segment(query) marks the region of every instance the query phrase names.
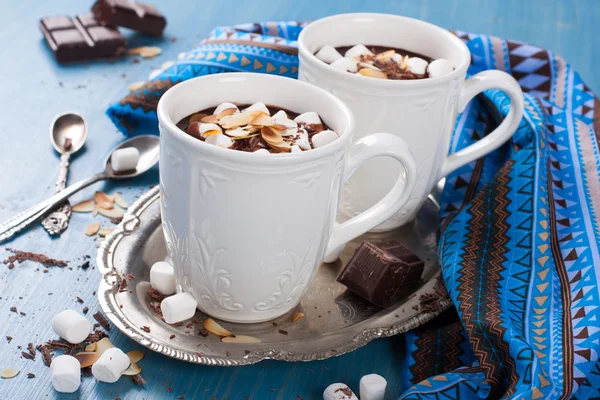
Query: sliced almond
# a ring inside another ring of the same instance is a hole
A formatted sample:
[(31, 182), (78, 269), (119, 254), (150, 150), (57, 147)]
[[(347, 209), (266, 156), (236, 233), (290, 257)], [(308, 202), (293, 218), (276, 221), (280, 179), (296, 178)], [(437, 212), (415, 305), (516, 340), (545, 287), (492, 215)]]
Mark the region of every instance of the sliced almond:
[(119, 206), (124, 209), (126, 209), (130, 206), (129, 205), (118, 193), (114, 193), (113, 195), (114, 199), (114, 202)]
[(260, 129), (257, 127), (237, 127), (239, 128), (230, 129), (225, 132), (228, 136), (235, 138), (243, 138), (247, 137), (251, 134), (256, 132)]
[(94, 195), (94, 200), (98, 206), (104, 209), (112, 209), (114, 205), (113, 206), (113, 201), (106, 193), (97, 191)]
[(113, 227), (105, 227), (107, 228), (102, 228), (98, 233), (100, 237), (105, 237), (109, 235), (111, 233), (117, 228)]
[(117, 206), (111, 209), (107, 209), (101, 208), (98, 209), (98, 213), (106, 217), (113, 219), (119, 219), (123, 217), (125, 212), (121, 207)]
[(96, 343), (96, 348), (95, 352), (101, 355), (108, 349), (110, 348), (114, 348), (115, 346), (110, 342), (109, 338), (104, 338), (102, 339)]
[(408, 66), (409, 57), (410, 56), (406, 55), (403, 60), (400, 66), (401, 69), (403, 70), (407, 70)]
[(208, 319), (204, 321), (203, 325), (206, 330), (218, 336), (226, 337), (230, 336), (234, 335), (233, 334), (224, 328), (211, 318), (208, 318)]
[(221, 120), (220, 119), (226, 116), (229, 116), (234, 114), (238, 112), (238, 109), (236, 108), (226, 108), (217, 115), (217, 119)]
[(267, 126), (264, 126), (261, 130), (261, 134), (264, 140), (269, 144), (279, 144), (283, 142), (283, 138), (279, 132), (271, 127)]
[(94, 217), (99, 213), (97, 212), (101, 209), (100, 208), (98, 205), (94, 205), (94, 209), (92, 210), (92, 214)]
[(134, 350), (127, 353), (127, 354), (131, 362), (131, 363), (135, 363), (139, 362), (143, 358), (145, 354), (143, 351), (139, 350)]
[(100, 223), (99, 222), (97, 223), (93, 223), (86, 226), (85, 231), (84, 231), (87, 236), (92, 236), (99, 232), (100, 227)]
[(377, 60), (382, 62), (386, 62), (392, 59), (392, 58), (396, 52), (394, 51), (396, 50), (390, 50), (383, 52), (376, 55), (375, 58)]
[(267, 126), (272, 125), (273, 121), (273, 119), (269, 116), (263, 113), (260, 113), (252, 119), (249, 123), (250, 125), (259, 126)]
[(236, 114), (225, 116), (219, 120), (219, 124), (225, 129), (230, 129), (247, 125), (256, 117), (251, 113), (236, 113)]
[(122, 372), (122, 376), (123, 375), (131, 376), (140, 374), (142, 369), (141, 368), (139, 365), (133, 362), (132, 362), (129, 367), (129, 368)]
[(190, 125), (192, 122), (201, 121), (201, 120), (210, 115), (203, 113), (194, 113), (196, 114), (192, 114), (189, 120)]
[(285, 125), (281, 124), (274, 124), (270, 126), (277, 131), (281, 131), (282, 132), (287, 130), (287, 127)]
[(81, 202), (73, 206), (72, 207), (71, 209), (73, 212), (84, 213), (92, 212), (94, 210), (95, 204), (93, 200), (87, 200), (82, 202)]
[(5, 368), (0, 371), (0, 377), (4, 379), (10, 379), (16, 377), (20, 372), (19, 370), (12, 368)]
[(86, 352), (94, 352), (96, 351), (97, 343), (98, 342), (94, 342), (87, 345), (84, 350)]
[(294, 314), (291, 320), (294, 324), (295, 323), (301, 318), (305, 316), (305, 314), (301, 312), (299, 312)]
[(139, 46), (141, 47), (137, 47), (129, 49), (128, 52), (129, 55), (139, 55), (144, 58), (151, 58), (156, 56), (162, 53), (162, 49), (158, 47), (152, 46)]
[(129, 92), (130, 91), (135, 91), (140, 89), (144, 86), (146, 82), (142, 81), (138, 82), (135, 82), (128, 85)]
[(291, 145), (287, 142), (284, 141), (278, 144), (270, 144), (268, 143), (271, 147), (282, 152), (291, 152)]
[(81, 352), (74, 355), (74, 357), (80, 362), (81, 366), (81, 368), (85, 368), (91, 366), (100, 358), (100, 354), (96, 352)]
[[(213, 115), (209, 115), (200, 119), (201, 122), (206, 123), (219, 123), (219, 119), (217, 116)], [(192, 122), (191, 120), (190, 123)]]
[(257, 338), (249, 336), (241, 335), (235, 335), (237, 336), (223, 337), (221, 340), (222, 342), (227, 343), (249, 344), (255, 343), (253, 344), (261, 343), (261, 340)]
[(359, 72), (362, 76), (374, 78), (383, 79), (387, 79), (387, 75), (383, 72), (367, 68), (362, 68)]
[(380, 71), (382, 70), (372, 64), (363, 62), (362, 62), (358, 64), (359, 67), (371, 69), (376, 71)]

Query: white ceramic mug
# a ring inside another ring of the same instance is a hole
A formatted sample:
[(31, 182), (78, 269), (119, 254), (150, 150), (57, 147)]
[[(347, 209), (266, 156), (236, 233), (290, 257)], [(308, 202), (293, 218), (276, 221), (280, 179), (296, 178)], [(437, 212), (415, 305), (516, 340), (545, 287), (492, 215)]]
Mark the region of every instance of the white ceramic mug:
[[(289, 311), (297, 305), (326, 252), (338, 247), (382, 223), (402, 207), (414, 186), (416, 174), (415, 163), (405, 142), (393, 135), (382, 133), (372, 134), (353, 144), (354, 118), (346, 105), (330, 93), (309, 84), (288, 78), (259, 74), (234, 73), (206, 76), (179, 83), (162, 96), (158, 105), (158, 115), (161, 138), (160, 170), (161, 212), (169, 256), (174, 264), (180, 286), (195, 297), (201, 310), (220, 319), (236, 322), (259, 322), (275, 318)], [(178, 121), (190, 114), (226, 101), (247, 104), (259, 101), (300, 113), (315, 110), (329, 127), (340, 135), (338, 139), (323, 147), (300, 153), (276, 154), (255, 154), (216, 147), (193, 138), (175, 126)], [(382, 156), (392, 157), (403, 166), (391, 191), (370, 209), (341, 225), (334, 225), (342, 183), (365, 161)]]
[[(320, 87), (336, 95), (350, 107), (356, 119), (356, 141), (368, 132), (381, 131), (393, 133), (407, 142), (416, 161), (418, 173), (416, 187), (403, 209), (375, 230), (388, 230), (400, 226), (412, 219), (436, 183), (452, 171), (494, 150), (507, 141), (517, 128), (523, 113), (523, 94), (517, 82), (509, 75), (500, 71), (485, 71), (465, 80), (471, 58), (469, 50), (463, 42), (449, 31), (423, 21), (396, 15), (361, 13), (336, 15), (311, 22), (299, 35), (299, 79)], [(453, 72), (441, 77), (418, 80), (384, 80), (365, 77), (334, 69), (313, 55), (324, 45), (343, 46), (356, 44), (390, 46), (429, 56), (434, 59), (443, 58), (452, 62), (455, 67)], [(501, 89), (511, 98), (511, 109), (504, 121), (489, 135), (455, 154), (447, 155), (457, 116), (474, 96), (488, 89)], [(347, 220), (367, 209), (390, 190), (398, 175), (398, 167), (387, 160), (378, 159), (369, 162), (359, 169), (345, 185), (341, 195), (339, 221)]]

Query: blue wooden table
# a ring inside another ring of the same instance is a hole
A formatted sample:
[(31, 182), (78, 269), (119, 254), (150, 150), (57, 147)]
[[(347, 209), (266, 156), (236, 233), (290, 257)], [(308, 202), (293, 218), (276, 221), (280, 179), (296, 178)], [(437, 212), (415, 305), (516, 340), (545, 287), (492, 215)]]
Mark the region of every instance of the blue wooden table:
[[(85, 12), (92, 3), (79, 0), (0, 0), (0, 125), (0, 222), (51, 195), (58, 170), (58, 159), (48, 142), (48, 125), (56, 114), (72, 109), (81, 113), (90, 125), (87, 146), (72, 162), (69, 180), (74, 182), (102, 169), (105, 154), (123, 138), (104, 114), (106, 107), (126, 93), (128, 84), (145, 79), (149, 72), (195, 44), (215, 26), (262, 20), (309, 20), (336, 13), (358, 11), (389, 12), (424, 19), (444, 27), (491, 34), (517, 39), (551, 49), (571, 62), (595, 92), (600, 91), (600, 54), (597, 43), (600, 32), (600, 2), (596, 0), (538, 0), (524, 2), (520, 0), (405, 0), (346, 0), (342, 2), (319, 0), (259, 0), (244, 2), (236, 0), (166, 1), (156, 4), (169, 18), (165, 38), (161, 40), (151, 39), (127, 32), (130, 45), (154, 44), (163, 48), (162, 56), (136, 64), (128, 60), (113, 63), (103, 62), (64, 67), (56, 64), (42, 40), (37, 25), (41, 16)], [(74, 398), (89, 399), (169, 399), (184, 394), (186, 399), (320, 399), (323, 389), (332, 382), (344, 382), (357, 389), (361, 375), (376, 372), (387, 378), (389, 383), (388, 398), (393, 400), (402, 390), (398, 378), (401, 366), (396, 356), (404, 352), (400, 338), (380, 339), (350, 354), (320, 362), (300, 363), (265, 362), (249, 367), (222, 368), (193, 365), (148, 352), (141, 364), (147, 385), (139, 388), (126, 378), (113, 385), (97, 383), (91, 378), (85, 379), (79, 392), (71, 396), (57, 394), (51, 388), (49, 371), (38, 357), (35, 362), (22, 358), (19, 347), (31, 342), (37, 344), (54, 337), (50, 324), (53, 314), (70, 307), (80, 311), (86, 305), (92, 314), (99, 308), (94, 295), (100, 276), (94, 268), (78, 269), (84, 255), (95, 256), (95, 240), (82, 234), (91, 219), (90, 214), (74, 214), (68, 231), (59, 239), (52, 239), (37, 225), (7, 245), (17, 249), (35, 251), (69, 261), (69, 268), (50, 268), (47, 274), (36, 264), (24, 263), (11, 270), (0, 264), (0, 368), (11, 367), (19, 369), (21, 374), (12, 380), (0, 380), (0, 399)], [(98, 184), (75, 197), (74, 202), (90, 198), (94, 190), (121, 191), (129, 202), (157, 183), (158, 177), (155, 170), (137, 180), (116, 185)], [(140, 347), (120, 333), (111, 331), (112, 342), (126, 351)], [(0, 248), (0, 261), (10, 253)], [(37, 378), (27, 379), (26, 372), (34, 372)], [(27, 315), (10, 312), (13, 306)], [(81, 297), (85, 303), (80, 305), (75, 298)], [(9, 344), (5, 336), (14, 337)]]

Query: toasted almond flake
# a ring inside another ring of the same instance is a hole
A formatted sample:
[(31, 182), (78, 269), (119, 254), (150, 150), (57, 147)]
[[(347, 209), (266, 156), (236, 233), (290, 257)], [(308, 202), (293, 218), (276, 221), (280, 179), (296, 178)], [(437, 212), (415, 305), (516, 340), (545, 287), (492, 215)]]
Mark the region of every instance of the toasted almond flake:
[(97, 191), (94, 195), (94, 200), (98, 206), (104, 209), (112, 209), (114, 205), (113, 206), (113, 201), (106, 193)]
[(143, 351), (139, 350), (134, 350), (127, 353), (127, 354), (130, 359), (131, 363), (137, 363), (143, 358), (145, 354)]
[(226, 116), (229, 116), (234, 114), (238, 112), (238, 109), (236, 108), (226, 108), (217, 115), (217, 119), (221, 120), (220, 119)]
[(16, 377), (20, 372), (19, 370), (12, 368), (5, 368), (0, 371), (0, 377), (4, 379), (10, 379)]
[(260, 129), (257, 127), (237, 127), (239, 128), (230, 129), (225, 132), (228, 136), (235, 138), (245, 138), (249, 136), (249, 135), (258, 131)]
[(87, 236), (92, 236), (99, 232), (100, 227), (100, 223), (99, 222), (97, 223), (93, 223), (86, 226), (85, 231), (84, 231)]
[(210, 116), (204, 113), (196, 113), (191, 115), (189, 122), (190, 124), (194, 122), (199, 121), (201, 122), (202, 119), (208, 116)]
[(249, 336), (241, 335), (235, 335), (237, 336), (224, 337), (220, 340), (223, 341), (221, 342), (228, 343), (249, 344), (254, 343), (254, 344), (259, 343), (261, 343), (261, 340), (257, 338)]
[(87, 345), (84, 350), (86, 352), (94, 352), (96, 351), (97, 343), (98, 342), (94, 342)]
[(395, 53), (395, 50), (389, 50), (384, 52), (383, 52), (376, 55), (375, 58), (377, 60), (382, 62), (386, 62), (390, 60), (391, 60)]
[(135, 82), (128, 85), (129, 92), (130, 91), (135, 91), (140, 89), (144, 86), (146, 82), (142, 81), (138, 81), (140, 82)]
[(124, 215), (124, 211), (121, 207), (117, 206), (111, 209), (107, 209), (101, 208), (98, 209), (99, 214), (112, 219), (119, 219), (123, 217)]
[(226, 337), (234, 335), (232, 333), (224, 328), (211, 318), (209, 318), (204, 321), (203, 325), (206, 330), (218, 336)]
[(87, 200), (79, 203), (75, 205), (71, 208), (73, 212), (84, 213), (92, 212), (94, 210), (95, 204), (93, 200)]
[(129, 367), (129, 368), (122, 372), (122, 375), (131, 376), (140, 374), (142, 369), (141, 368), (139, 365), (133, 362), (132, 362)]
[(218, 116), (213, 115), (209, 115), (200, 119), (201, 122), (206, 123), (219, 123), (219, 120)]
[(406, 55), (403, 60), (400, 66), (401, 69), (403, 70), (407, 70), (408, 66), (409, 57), (410, 56)]
[(80, 362), (81, 366), (81, 368), (85, 368), (91, 366), (100, 358), (100, 354), (96, 352), (81, 352), (74, 355), (74, 357)]
[(137, 47), (129, 49), (128, 52), (129, 55), (139, 55), (144, 58), (151, 58), (156, 56), (162, 53), (162, 49), (160, 47), (150, 46), (139, 46), (141, 47)]
[(362, 68), (359, 72), (362, 76), (374, 78), (383, 79), (387, 79), (387, 74), (386, 74), (382, 72), (367, 68)]
[(126, 209), (130, 206), (129, 205), (118, 193), (116, 193), (112, 196), (114, 197), (114, 202), (119, 206), (124, 209)]
[(264, 140), (269, 144), (278, 144), (283, 142), (283, 138), (279, 132), (271, 127), (267, 126), (264, 126), (261, 130), (261, 134)]
[(95, 216), (97, 215), (99, 210), (100, 210), (100, 207), (98, 205), (94, 205), (94, 209), (92, 211), (92, 215)]
[(291, 320), (294, 324), (295, 323), (301, 318), (305, 316), (305, 314), (301, 312), (299, 312), (294, 314)]
[(104, 338), (102, 339), (96, 343), (96, 348), (95, 352), (101, 355), (108, 349), (110, 348), (114, 348), (115, 346), (110, 342), (109, 338)]
[(260, 113), (254, 117), (250, 122), (249, 124), (251, 125), (258, 126), (268, 126), (273, 124), (273, 119), (269, 116), (263, 113)]
[(360, 68), (361, 67), (371, 69), (376, 71), (380, 71), (382, 70), (372, 64), (363, 62), (362, 62), (358, 64)]
[(219, 124), (225, 129), (230, 129), (247, 125), (257, 116), (260, 112), (255, 115), (252, 113), (237, 113), (229, 116), (225, 116), (219, 120)]
[(100, 237), (105, 237), (107, 236), (111, 233), (117, 228), (113, 227), (107, 227), (102, 229), (98, 232), (98, 233)]

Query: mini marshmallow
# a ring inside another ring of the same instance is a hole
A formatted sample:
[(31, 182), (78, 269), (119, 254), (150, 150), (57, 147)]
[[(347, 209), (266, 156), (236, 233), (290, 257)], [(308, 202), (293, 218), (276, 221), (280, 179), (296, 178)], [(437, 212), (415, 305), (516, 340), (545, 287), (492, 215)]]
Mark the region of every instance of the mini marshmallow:
[(333, 131), (329, 130), (325, 130), (323, 131), (318, 133), (313, 136), (312, 137), (312, 142), (313, 148), (317, 148), (322, 147), (334, 141), (338, 138), (338, 135)]
[(399, 64), (402, 64), (404, 57), (400, 54), (396, 53), (392, 56), (392, 60)]
[(357, 62), (351, 59), (347, 58), (342, 58), (337, 60), (330, 64), (330, 66), (336, 69), (346, 72), (356, 73), (358, 71)]
[(181, 293), (165, 298), (161, 303), (161, 309), (165, 322), (172, 324), (184, 321), (194, 316), (197, 307), (197, 303), (193, 296), (187, 293)]
[(433, 78), (445, 75), (453, 71), (454, 68), (451, 62), (445, 59), (439, 59), (432, 61), (429, 65), (427, 69), (429, 77)]
[(244, 113), (256, 111), (262, 111), (265, 113), (270, 116), (270, 113), (268, 109), (265, 105), (265, 104), (261, 102), (256, 102), (258, 103), (255, 103), (243, 110), (241, 111)]
[(237, 110), (235, 111), (239, 111), (238, 108), (235, 104), (229, 102), (226, 102), (219, 104), (216, 108), (213, 114), (213, 115), (217, 115), (221, 113), (223, 111), (227, 109), (234, 108)]
[(137, 167), (140, 158), (140, 154), (138, 149), (133, 147), (128, 147), (120, 149), (114, 151), (111, 156), (111, 166), (114, 171), (119, 172), (133, 170)]
[(307, 131), (304, 129), (299, 129), (298, 132), (298, 137), (294, 139), (293, 145), (297, 145), (298, 146), (303, 150), (310, 150), (311, 146), (309, 141), (309, 137)]
[(64, 393), (73, 393), (79, 389), (81, 382), (81, 364), (75, 357), (67, 355), (60, 355), (52, 360), (50, 367), (51, 371), (51, 381), (54, 388), (57, 392)]
[(323, 400), (359, 400), (356, 396), (348, 386), (344, 384), (340, 383), (335, 383), (328, 386), (323, 393)]
[(324, 62), (328, 64), (330, 64), (337, 60), (342, 58), (343, 57), (333, 46), (329, 45), (324, 45), (315, 55), (315, 56)]
[(281, 123), (284, 121), (288, 120), (288, 116), (286, 112), (284, 110), (280, 110), (272, 116), (273, 120), (274, 123), (277, 124)]
[(315, 124), (317, 125), (322, 124), (322, 122), (319, 116), (316, 112), (305, 112), (305, 113), (298, 115), (294, 120), (294, 122), (299, 123), (311, 124)]
[(150, 278), (151, 286), (160, 293), (164, 295), (173, 295), (176, 291), (176, 280), (175, 276), (174, 269), (171, 265), (163, 261), (155, 263), (151, 268), (150, 273)]
[(420, 58), (416, 57), (411, 57), (413, 58), (409, 58), (407, 65), (409, 72), (419, 76), (425, 75), (427, 69), (428, 63), (428, 62)]
[(114, 347), (106, 350), (104, 352), (100, 357), (92, 366), (92, 375), (99, 381), (109, 383), (115, 383), (121, 376), (123, 371), (124, 371), (130, 366), (130, 359), (121, 349)]
[(343, 57), (351, 59), (357, 57), (361, 55), (368, 55), (373, 54), (370, 50), (363, 45), (362, 44), (358, 44), (347, 50)]
[(260, 148), (262, 149), (259, 149), (253, 152), (255, 154), (270, 154), (270, 152), (268, 150), (264, 149)]
[(385, 393), (387, 382), (382, 376), (375, 374), (370, 374), (362, 377), (360, 381), (360, 400), (384, 400)]
[(217, 147), (228, 148), (232, 146), (233, 145), (233, 141), (227, 136), (223, 134), (213, 134), (215, 135), (211, 135), (206, 138), (205, 143), (211, 144), (217, 146)]
[(295, 153), (302, 152), (302, 149), (297, 145), (292, 145), (291, 148), (291, 153)]
[(222, 129), (218, 124), (210, 123), (200, 123), (199, 128), (199, 132), (201, 136), (206, 137), (215, 134), (214, 132), (222, 133)]
[(77, 344), (83, 342), (87, 337), (91, 329), (91, 324), (83, 315), (73, 310), (69, 309), (59, 313), (53, 317), (51, 325), (55, 333), (63, 339), (72, 344)]

